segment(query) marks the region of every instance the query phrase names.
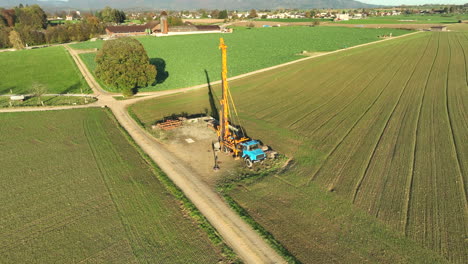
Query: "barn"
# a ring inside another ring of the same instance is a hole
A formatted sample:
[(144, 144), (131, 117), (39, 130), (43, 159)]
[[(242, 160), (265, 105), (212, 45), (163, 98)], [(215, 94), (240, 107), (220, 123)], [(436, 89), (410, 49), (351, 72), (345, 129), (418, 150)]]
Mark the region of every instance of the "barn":
[(106, 27), (106, 32), (108, 36), (112, 37), (133, 36), (154, 34), (155, 35), (171, 35), (190, 34), (211, 33), (222, 32), (221, 26), (215, 25), (195, 25), (189, 22), (185, 22), (184, 25), (178, 26), (169, 26), (168, 24), (167, 13), (163, 11), (160, 16), (160, 21), (153, 21), (148, 23), (144, 25), (128, 25), (110, 26)]
[(153, 33), (158, 28), (159, 22), (154, 21), (148, 23), (144, 25), (126, 25), (110, 26), (106, 27), (106, 32), (108, 36), (113, 37), (132, 36), (145, 35)]

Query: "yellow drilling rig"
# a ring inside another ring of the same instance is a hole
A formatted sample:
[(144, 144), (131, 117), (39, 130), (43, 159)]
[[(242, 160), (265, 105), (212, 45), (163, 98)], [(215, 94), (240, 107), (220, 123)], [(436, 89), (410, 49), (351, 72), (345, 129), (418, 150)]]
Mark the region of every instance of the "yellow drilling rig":
[[(220, 101), (221, 108), (219, 112), (219, 116), (220, 118), (219, 123), (216, 129), (221, 149), (225, 152), (232, 153), (234, 157), (238, 158), (239, 157), (243, 158), (248, 167), (252, 167), (253, 163), (263, 161), (266, 157), (265, 152), (261, 149), (258, 141), (246, 137), (242, 127), (238, 128), (230, 124), (230, 117), (236, 117), (240, 124), (240, 120), (230, 92), (227, 77), (227, 46), (226, 46), (223, 38), (220, 38), (220, 42), (219, 49), (221, 50), (222, 60), (222, 98)], [(233, 113), (230, 111), (232, 107)]]

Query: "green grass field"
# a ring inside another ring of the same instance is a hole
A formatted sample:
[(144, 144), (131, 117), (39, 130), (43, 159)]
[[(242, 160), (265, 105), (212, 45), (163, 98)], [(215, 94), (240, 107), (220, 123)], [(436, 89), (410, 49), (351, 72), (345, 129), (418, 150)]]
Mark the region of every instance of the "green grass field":
[[(211, 81), (220, 80), (220, 52), (218, 48), (220, 37), (224, 37), (228, 47), (230, 76), (234, 76), (298, 59), (304, 56), (299, 54), (303, 51), (330, 51), (378, 40), (378, 36), (391, 33), (395, 36), (405, 34), (410, 31), (393, 29), (370, 29), (330, 27), (283, 27), (281, 28), (236, 28), (232, 34), (210, 34), (162, 37), (142, 37), (138, 38), (147, 50), (149, 57), (160, 65), (159, 72), (168, 72), (167, 78), (162, 75), (159, 84), (141, 89), (141, 91), (163, 90), (186, 87), (207, 83), (206, 71)], [(102, 47), (102, 41), (86, 42), (72, 45), (73, 48), (81, 49), (98, 48)], [(80, 55), (90, 70), (94, 71), (96, 65), (94, 61), (95, 54), (89, 53)]]
[[(468, 179), (468, 67), (468, 33), (421, 33), (416, 35), (306, 61), (239, 80), (230, 83), (241, 119), (251, 137), (260, 139), (280, 152), (294, 158), (294, 163), (287, 171), (253, 183), (244, 183), (229, 194), (302, 262), (385, 263), (433, 263), (442, 262), (465, 263), (468, 252), (466, 240), (468, 233), (467, 183)], [(196, 91), (142, 102), (132, 107), (132, 111), (146, 125), (173, 113), (204, 113), (210, 106), (208, 91), (204, 89)]]
[(82, 76), (68, 52), (62, 47), (49, 47), (37, 49), (16, 51), (12, 52), (0, 52), (0, 76), (3, 76), (0, 80), (0, 94), (7, 94), (11, 91), (15, 94), (25, 94), (30, 93), (31, 87), (34, 82), (44, 84), (47, 88), (47, 93), (82, 93), (91, 93), (91, 90)]
[(0, 114), (0, 154), (2, 158), (0, 174), (0, 228), (0, 258), (2, 263), (214, 263), (224, 259), (220, 254), (220, 250), (212, 245), (206, 233), (202, 231), (174, 197), (156, 178), (162, 172), (152, 168), (123, 134), (110, 112), (104, 109), (90, 108), (75, 110)]
[(339, 24), (443, 24), (458, 23), (459, 20), (468, 20), (468, 14), (456, 14), (452, 16), (443, 16), (436, 14), (432, 15), (405, 15), (391, 16), (375, 17), (371, 17), (364, 19), (351, 19), (347, 21), (332, 22)]

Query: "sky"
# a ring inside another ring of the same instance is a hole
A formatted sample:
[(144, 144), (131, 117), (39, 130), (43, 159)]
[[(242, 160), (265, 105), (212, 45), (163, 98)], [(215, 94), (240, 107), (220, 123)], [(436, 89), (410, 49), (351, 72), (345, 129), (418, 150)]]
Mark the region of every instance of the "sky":
[(456, 4), (460, 5), (463, 4), (468, 3), (468, 0), (360, 0), (360, 2), (371, 4), (384, 5), (404, 5), (402, 4), (409, 5), (414, 5), (433, 4)]
[[(380, 5), (394, 5), (392, 6), (405, 4), (408, 5), (413, 5), (434, 4), (456, 4), (460, 5), (463, 4), (468, 3), (468, 0), (357, 0), (364, 3)], [(38, 0), (41, 1), (69, 1), (67, 0)]]

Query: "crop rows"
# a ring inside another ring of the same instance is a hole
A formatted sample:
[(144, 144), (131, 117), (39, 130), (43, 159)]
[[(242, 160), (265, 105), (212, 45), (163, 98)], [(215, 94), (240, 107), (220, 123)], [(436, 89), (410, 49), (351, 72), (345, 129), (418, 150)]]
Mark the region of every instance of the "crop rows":
[(204, 233), (180, 209), (180, 205), (156, 178), (155, 173), (137, 151), (127, 140), (106, 111), (99, 109), (74, 110), (21, 113), (5, 113), (0, 116), (0, 122), (2, 168), (0, 172), (0, 213), (0, 258), (2, 263), (43, 263), (66, 262), (135, 263), (143, 262), (158, 263), (214, 263), (223, 258)]
[[(416, 146), (410, 198), (408, 208), (407, 234), (411, 237), (429, 247), (436, 249), (445, 255), (449, 255), (452, 260), (463, 261), (467, 246), (464, 242), (467, 232), (468, 215), (467, 214), (466, 195), (463, 185), (463, 177), (457, 149), (463, 147), (464, 143), (460, 142), (461, 145), (455, 146), (452, 124), (458, 123), (462, 126), (466, 125), (466, 119), (457, 120), (450, 118), (449, 112), (450, 106), (466, 108), (466, 98), (461, 98), (454, 94), (450, 96), (449, 90), (457, 89), (457, 84), (465, 80), (466, 76), (457, 74), (457, 70), (465, 66), (456, 60), (463, 60), (458, 42), (453, 42), (453, 36), (449, 41), (449, 34), (440, 35), (439, 52), (428, 80), (426, 94), (424, 98), (417, 130)], [(464, 100), (458, 106), (456, 100)], [(466, 134), (466, 131), (457, 131), (462, 134)], [(458, 253), (455, 257), (449, 253)]]
[[(412, 43), (406, 47), (402, 47), (402, 59), (393, 61), (388, 65), (383, 73), (370, 84), (373, 89), (368, 93), (361, 93), (356, 101), (350, 103), (351, 108), (339, 110), (345, 103), (334, 104), (337, 109), (328, 109), (331, 113), (329, 117), (324, 113), (320, 116), (325, 124), (313, 133), (311, 137), (318, 141), (317, 147), (327, 150), (334, 146), (326, 160), (311, 178), (328, 189), (343, 195), (398, 230), (404, 231), (407, 235), (425, 246), (434, 249), (454, 262), (462, 262), (466, 251), (464, 241), (467, 231), (467, 219), (466, 192), (464, 185), (462, 158), (467, 149), (460, 137), (466, 137), (466, 121), (465, 117), (466, 97), (462, 94), (455, 94), (466, 90), (466, 76), (464, 66), (465, 59), (455, 35), (437, 34), (427, 43), (421, 41)], [(346, 131), (347, 127), (351, 129), (342, 140), (337, 140), (338, 133), (332, 131)]]

